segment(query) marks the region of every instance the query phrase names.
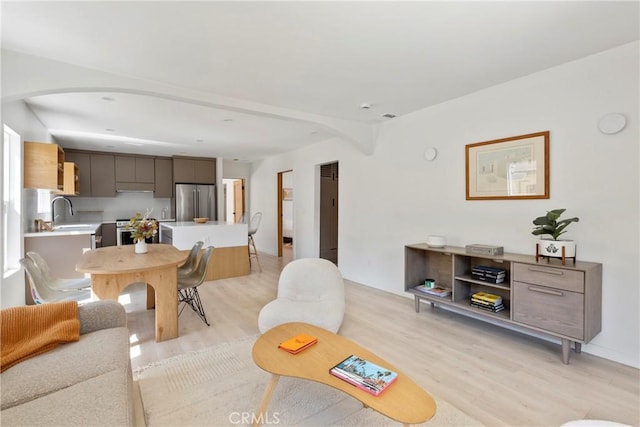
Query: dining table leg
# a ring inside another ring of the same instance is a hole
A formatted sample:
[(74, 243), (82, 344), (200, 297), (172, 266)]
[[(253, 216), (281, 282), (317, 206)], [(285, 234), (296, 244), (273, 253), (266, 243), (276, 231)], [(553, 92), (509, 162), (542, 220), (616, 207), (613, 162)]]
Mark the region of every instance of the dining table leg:
[(156, 342), (160, 342), (178, 337), (178, 310), (177, 271), (176, 265), (164, 268), (160, 268), (146, 272), (147, 276), (146, 282), (154, 288), (155, 294), (156, 336)]
[(100, 300), (108, 299), (117, 301), (122, 290), (133, 283), (143, 282), (147, 284), (147, 307), (155, 305), (155, 337), (157, 342), (178, 338), (178, 319), (177, 266), (170, 266), (141, 272), (110, 274), (92, 274), (92, 293)]

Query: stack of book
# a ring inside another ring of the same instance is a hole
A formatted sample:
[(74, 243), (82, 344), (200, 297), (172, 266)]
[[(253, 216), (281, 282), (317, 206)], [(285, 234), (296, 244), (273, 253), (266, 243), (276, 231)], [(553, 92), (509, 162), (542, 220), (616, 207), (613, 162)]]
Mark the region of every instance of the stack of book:
[(360, 358), (354, 355), (352, 355), (330, 369), (330, 374), (335, 376), (369, 393), (377, 396), (381, 393), (397, 379), (398, 375), (397, 373), (388, 369), (379, 366), (365, 359)]
[(471, 272), (472, 277), (477, 280), (480, 280), (497, 284), (504, 282), (506, 277), (506, 271), (503, 269), (495, 267), (483, 266), (477, 265), (479, 266), (473, 266)]
[(471, 306), (496, 313), (500, 311), (504, 310), (504, 307), (501, 296), (483, 292), (476, 292), (471, 297)]
[(443, 297), (451, 295), (451, 290), (446, 288), (438, 287), (429, 288), (424, 285), (419, 285), (415, 287), (414, 288), (414, 289), (427, 294), (436, 296), (441, 297)]

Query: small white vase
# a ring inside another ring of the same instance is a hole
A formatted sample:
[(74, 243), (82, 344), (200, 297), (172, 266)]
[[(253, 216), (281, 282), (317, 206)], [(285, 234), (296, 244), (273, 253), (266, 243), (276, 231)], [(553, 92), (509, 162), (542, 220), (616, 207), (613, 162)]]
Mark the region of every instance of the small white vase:
[(539, 242), (539, 255), (546, 256), (561, 258), (562, 256), (562, 248), (565, 247), (565, 257), (570, 258), (575, 257), (576, 251), (576, 246), (574, 241), (562, 240), (541, 239)]
[(148, 248), (147, 244), (145, 240), (142, 240), (135, 243), (135, 253), (139, 254), (143, 254), (148, 252)]

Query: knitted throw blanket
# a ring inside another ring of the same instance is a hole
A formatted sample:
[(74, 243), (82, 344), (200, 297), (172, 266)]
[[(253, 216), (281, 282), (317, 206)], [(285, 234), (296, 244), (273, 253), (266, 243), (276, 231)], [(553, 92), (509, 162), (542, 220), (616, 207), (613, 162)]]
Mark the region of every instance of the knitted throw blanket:
[(0, 373), (20, 362), (53, 349), (63, 342), (79, 341), (80, 324), (78, 317), (78, 305), (76, 301), (53, 303), (31, 306), (14, 307), (1, 310)]

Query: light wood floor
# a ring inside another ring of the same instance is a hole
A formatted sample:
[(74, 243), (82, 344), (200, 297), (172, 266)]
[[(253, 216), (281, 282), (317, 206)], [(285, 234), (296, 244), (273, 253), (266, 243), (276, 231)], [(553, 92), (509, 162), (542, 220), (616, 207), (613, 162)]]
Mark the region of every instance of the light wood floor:
[[(427, 391), (447, 401), (488, 426), (557, 426), (569, 420), (586, 418), (610, 420), (636, 426), (640, 425), (639, 370), (586, 354), (572, 354), (570, 365), (562, 365), (560, 344), (551, 343), (445, 311), (423, 305), (420, 313), (415, 313), (412, 300), (346, 281), (347, 306), (346, 313), (340, 333), (375, 352), (403, 370)], [(199, 288), (211, 326), (207, 327), (188, 307), (179, 318), (179, 338), (161, 343), (154, 342), (154, 312), (145, 310), (144, 289), (132, 287), (120, 298), (128, 313), (128, 325), (131, 332), (131, 354), (133, 368), (158, 360), (243, 337), (258, 334), (257, 319), (260, 308), (275, 298), (278, 276), (287, 259), (260, 254), (263, 271), (259, 272), (255, 262), (250, 276), (207, 282)]]

